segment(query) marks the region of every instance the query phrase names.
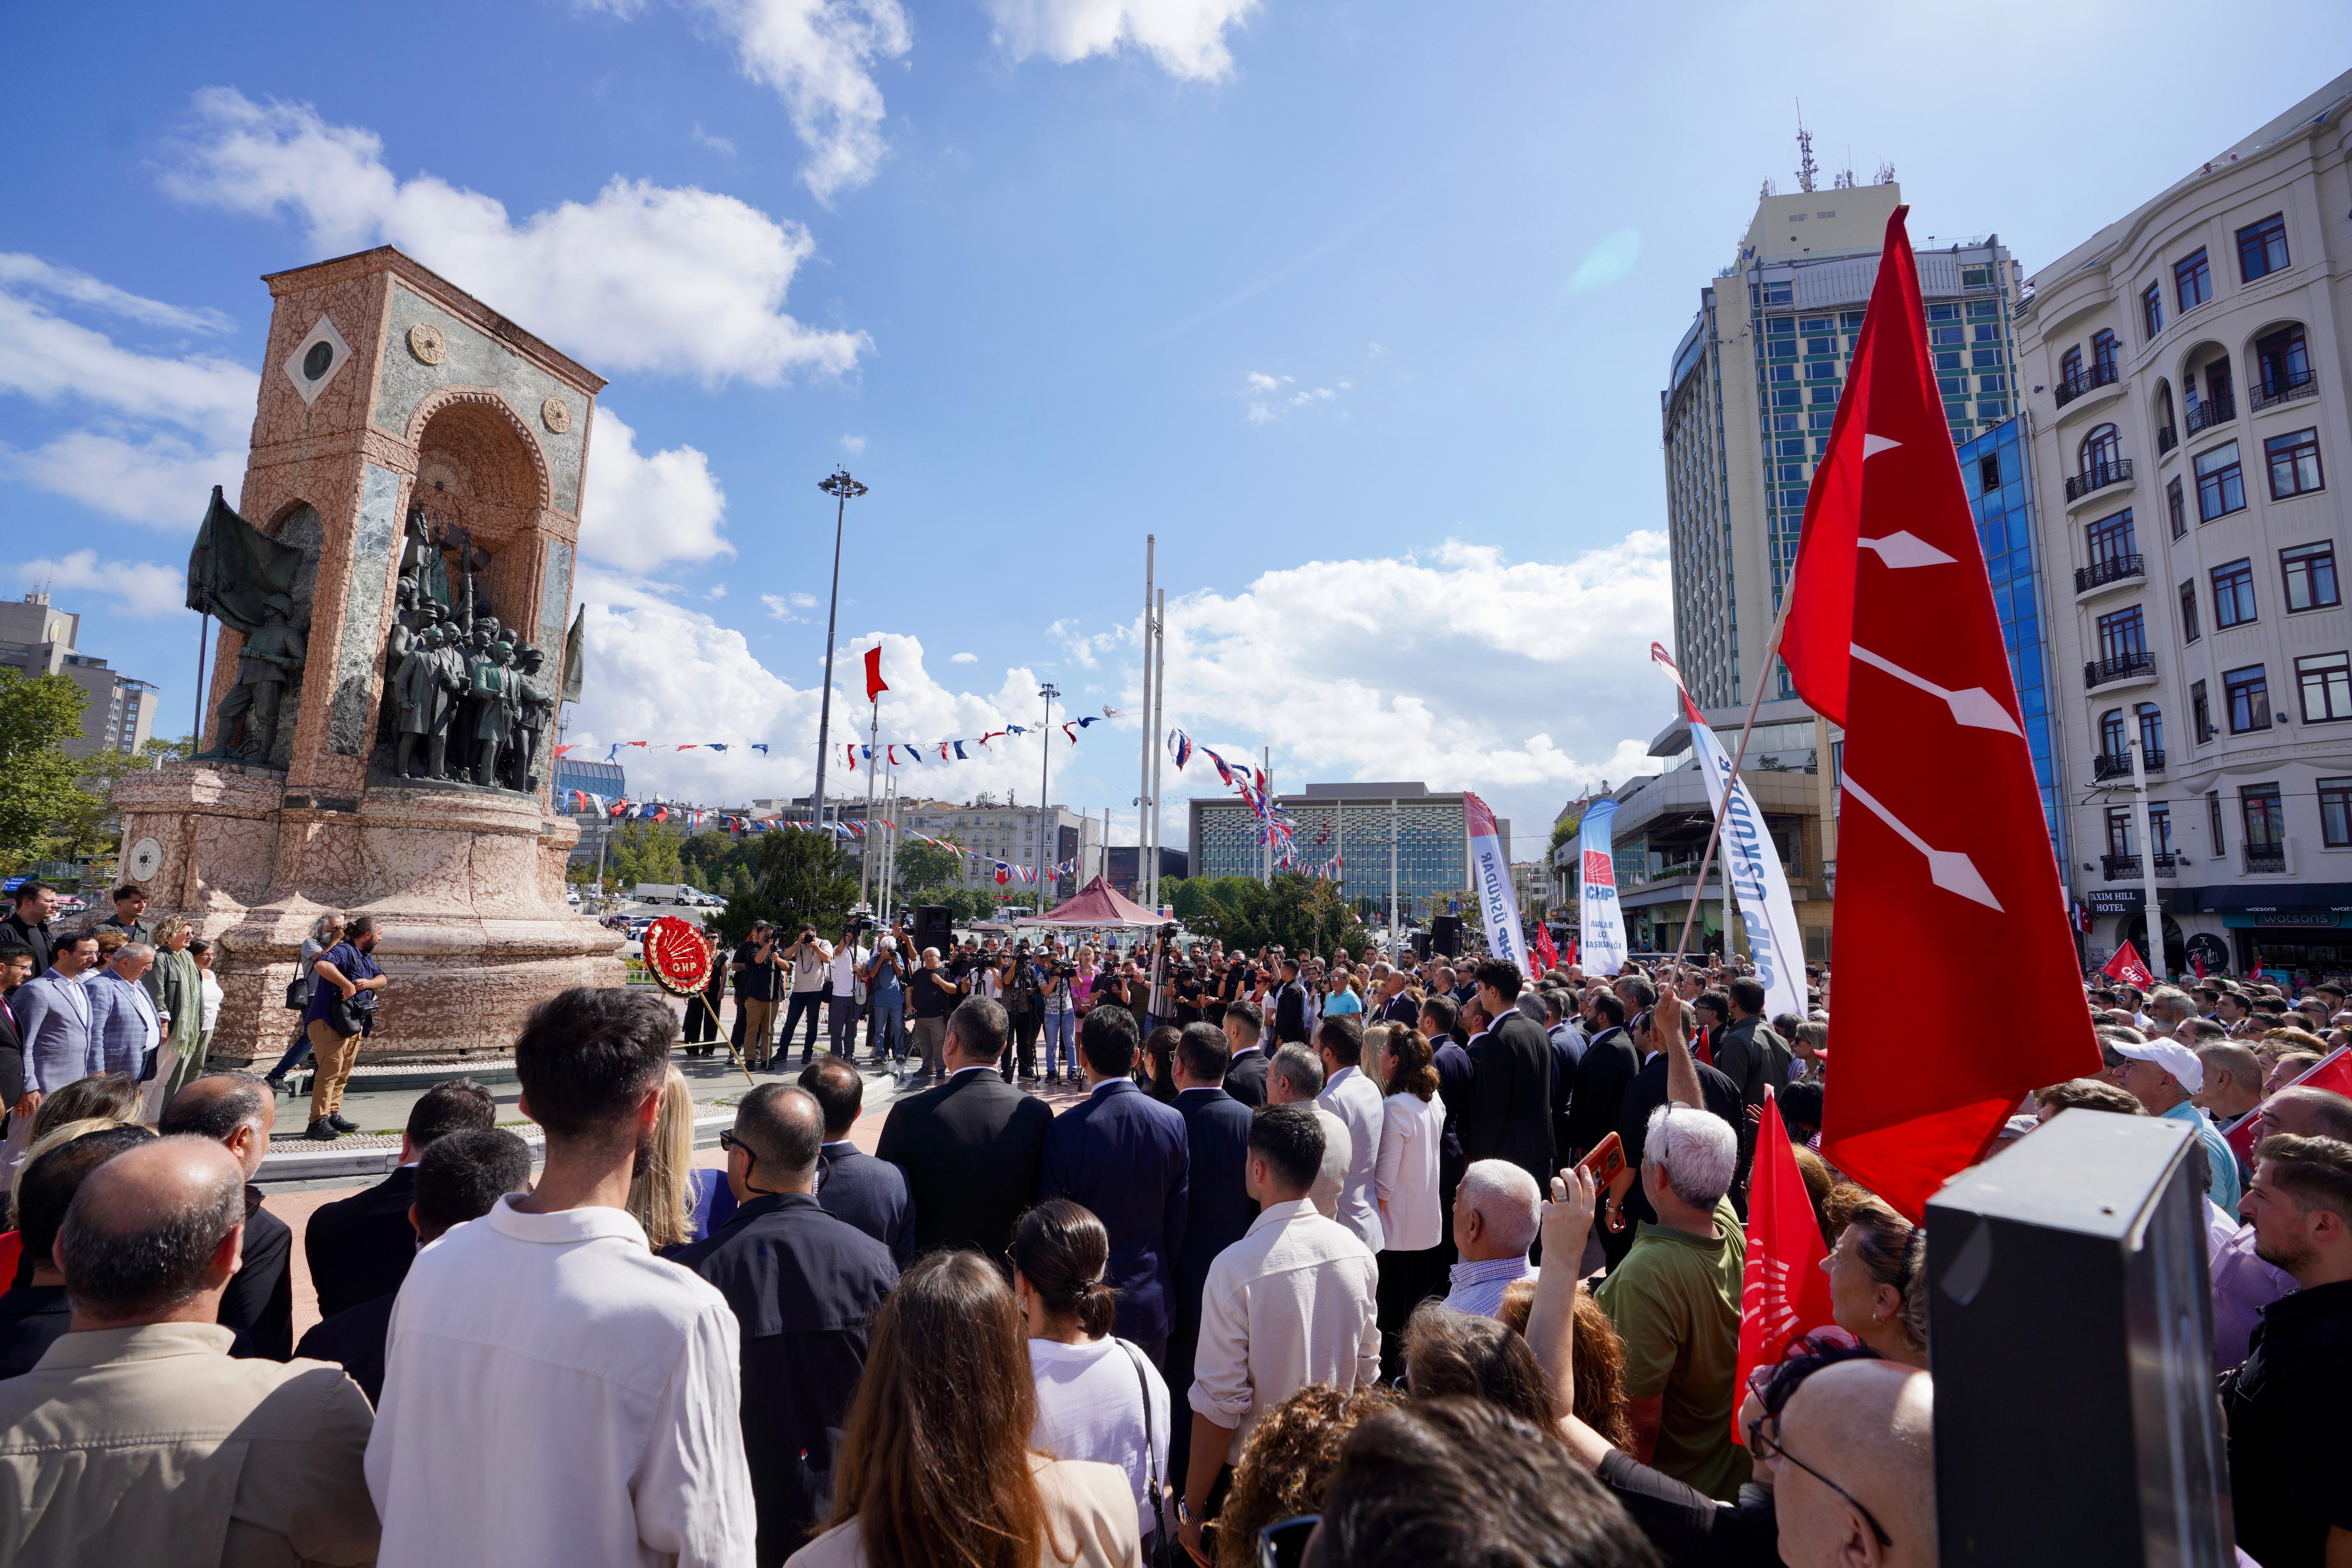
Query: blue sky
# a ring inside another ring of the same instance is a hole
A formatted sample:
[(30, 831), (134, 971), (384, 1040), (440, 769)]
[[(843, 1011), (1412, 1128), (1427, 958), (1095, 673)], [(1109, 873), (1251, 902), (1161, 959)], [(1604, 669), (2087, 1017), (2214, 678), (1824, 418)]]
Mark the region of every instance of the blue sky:
[[(583, 539), (597, 655), (571, 738), (774, 740), (775, 758), (640, 755), (633, 782), (714, 804), (805, 790), (813, 756), (832, 511), (814, 482), (844, 460), (873, 490), (854, 507), (842, 585), (844, 649), (886, 644), (885, 731), (931, 742), (1028, 721), (1049, 678), (1084, 710), (1133, 709), (1143, 535), (1156, 532), (1171, 608), (1170, 720), (1222, 748), (1275, 747), (1276, 779), (1412, 778), (1486, 792), (1528, 841), (1568, 795), (1629, 770), (1668, 710), (1643, 645), (1669, 633), (1656, 408), (1667, 357), (1769, 177), (1790, 186), (1797, 98), (1825, 170), (1895, 163), (1919, 236), (2000, 233), (2030, 272), (2322, 83), (2347, 58), (2352, 14), (2337, 4), (2261, 5), (2218, 28), (2202, 5), (1916, 6), (1425, 6), (1275, 0), (635, 0), (522, 4), (47, 7), (7, 25), (19, 70), (0, 115), (10, 160), (0, 246), (0, 591), (48, 576), (91, 651), (162, 686), (165, 731), (185, 728), (195, 630), (176, 585), (210, 484), (236, 490), (268, 300), (257, 276), (373, 243), (394, 242), (604, 374)], [(1057, 799), (1131, 820), (1138, 734), (1123, 718), (1055, 753)], [(1034, 749), (953, 771), (940, 792), (1036, 789)]]

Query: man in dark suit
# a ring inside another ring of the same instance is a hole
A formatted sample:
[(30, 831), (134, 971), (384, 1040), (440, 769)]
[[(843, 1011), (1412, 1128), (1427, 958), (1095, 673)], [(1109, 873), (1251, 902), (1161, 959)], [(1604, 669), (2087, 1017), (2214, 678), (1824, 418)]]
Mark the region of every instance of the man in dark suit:
[[(1169, 1388), (1190, 1387), (1201, 1323), (1202, 1290), (1215, 1256), (1245, 1235), (1260, 1208), (1246, 1190), (1247, 1144), (1253, 1112), (1221, 1086), (1228, 1073), (1227, 1037), (1208, 1024), (1185, 1027), (1171, 1066), (1178, 1093), (1173, 1107), (1183, 1121), (1187, 1153), (1186, 1215), (1181, 1246), (1176, 1252), (1172, 1272), (1174, 1301), (1164, 1369)], [(1192, 1423), (1179, 1420), (1171, 1427), (1168, 1475), (1184, 1475)]]
[(1469, 1163), (1462, 1142), (1461, 1132), (1472, 1098), (1475, 1068), (1467, 1051), (1454, 1038), (1459, 1019), (1458, 1009), (1450, 997), (1435, 993), (1423, 1001), (1417, 1025), (1433, 1048), (1433, 1064), (1440, 1077), (1439, 1094), (1446, 1108), (1440, 1146), (1442, 1243), (1448, 1268), (1453, 1259), (1452, 1214), (1454, 1196)]
[(1003, 1082), (995, 1071), (1011, 1025), (1003, 1006), (992, 998), (971, 998), (960, 1004), (949, 1019), (945, 1046), (948, 1082), (897, 1102), (887, 1114), (877, 1155), (904, 1171), (915, 1213), (914, 1250), (919, 1254), (943, 1248), (974, 1248), (1002, 1260), (1019, 1217), (1034, 1200), (1046, 1133), (1055, 1117), (1045, 1102)]
[(914, 1258), (914, 1211), (904, 1172), (897, 1166), (858, 1151), (848, 1139), (862, 1109), (864, 1079), (845, 1057), (828, 1056), (817, 1059), (800, 1073), (797, 1084), (815, 1100), (825, 1121), (816, 1198), (821, 1207), (883, 1243), (901, 1269)]
[(1113, 1329), (1161, 1365), (1172, 1325), (1172, 1260), (1182, 1247), (1187, 1216), (1188, 1159), (1184, 1119), (1143, 1092), (1131, 1079), (1139, 1036), (1135, 1019), (1126, 1008), (1101, 1004), (1092, 1009), (1079, 1025), (1079, 1058), (1090, 1097), (1055, 1118), (1045, 1139), (1038, 1197), (1070, 1198), (1096, 1214), (1109, 1235), (1108, 1281), (1118, 1291)]
[(1562, 1163), (1583, 1159), (1617, 1126), (1619, 1108), (1641, 1063), (1624, 1028), (1626, 1015), (1623, 1000), (1612, 991), (1600, 991), (1591, 997), (1586, 1015), (1591, 1039), (1578, 1064), (1566, 1122), (1568, 1145), (1556, 1151)]
[[(408, 1171), (411, 1201), (401, 1218), (412, 1228), (412, 1250), (436, 1240), (450, 1228), (485, 1216), (502, 1196), (529, 1189), (531, 1166), (529, 1146), (512, 1131), (493, 1127), (448, 1129), (433, 1140)], [(326, 1317), (305, 1333), (295, 1353), (299, 1357), (332, 1362), (342, 1366), (373, 1404), (381, 1404), (390, 1321), (398, 1296), (396, 1288)]]
[(288, 1361), (293, 1354), (290, 1267), (292, 1234), (287, 1223), (264, 1208), (261, 1190), (249, 1183), (267, 1153), (276, 1119), (275, 1094), (262, 1080), (241, 1071), (207, 1074), (185, 1085), (164, 1108), (157, 1127), (163, 1135), (191, 1134), (219, 1142), (240, 1161), (247, 1177), (242, 1262), (221, 1297), (216, 1322), (237, 1333), (232, 1356)]
[[(738, 1319), (740, 1348), (740, 1420), (757, 1515), (756, 1563), (773, 1568), (804, 1543), (810, 1528), (832, 1500), (835, 1454), (865, 1362), (874, 1314), (898, 1281), (898, 1270), (884, 1244), (821, 1207), (816, 1193), (825, 1117), (815, 1097), (803, 1090), (769, 1082), (745, 1094), (728, 1137), (728, 1183), (741, 1205), (725, 1228), (681, 1250), (676, 1260), (719, 1289)], [(1003, 1029), (979, 1071), (946, 1085), (985, 1083), (1024, 1099), (994, 1072)]]
[(26, 1089), (26, 1069), (23, 1035), (8, 1005), (10, 997), (33, 973), (31, 950), (5, 935), (0, 933), (0, 1119), (18, 1103)]
[(1222, 1081), (1225, 1092), (1250, 1110), (1267, 1103), (1266, 1078), (1270, 1054), (1263, 1048), (1263, 1017), (1257, 1006), (1244, 998), (1226, 1003), (1220, 1024), (1229, 1047), (1231, 1061)]
[(376, 1186), (316, 1209), (306, 1228), (305, 1254), (322, 1316), (331, 1317), (365, 1302), (398, 1291), (420, 1244), (409, 1217), (420, 1157), (436, 1140), (455, 1132), (492, 1128), (496, 1122), (496, 1104), (488, 1091), (467, 1077), (434, 1084), (413, 1104), (404, 1127), (398, 1166)]
[(1274, 1030), (1276, 1046), (1292, 1043), (1308, 1044), (1307, 1016), (1307, 992), (1298, 977), (1299, 967), (1296, 959), (1285, 956), (1280, 963), (1281, 981), (1276, 994), (1276, 1016)]
[(1504, 959), (1483, 960), (1475, 969), (1478, 1005), (1494, 1020), (1469, 1050), (1475, 1073), (1461, 1135), (1464, 1151), (1471, 1164), (1487, 1158), (1507, 1159), (1530, 1173), (1541, 1193), (1556, 1170), (1551, 1117), (1551, 1050), (1544, 1030), (1514, 1005), (1524, 978), (1517, 965)]

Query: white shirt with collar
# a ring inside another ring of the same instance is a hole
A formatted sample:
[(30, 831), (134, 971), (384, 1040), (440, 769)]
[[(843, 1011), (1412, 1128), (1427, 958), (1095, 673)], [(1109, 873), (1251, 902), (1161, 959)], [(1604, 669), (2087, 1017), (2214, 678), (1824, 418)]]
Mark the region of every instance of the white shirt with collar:
[(1252, 1430), (1266, 1411), (1310, 1383), (1328, 1383), (1343, 1390), (1377, 1382), (1380, 1364), (1376, 1261), (1352, 1230), (1319, 1215), (1307, 1198), (1267, 1206), (1242, 1239), (1217, 1254), (1203, 1288), (1202, 1324), (1188, 1400), (1191, 1409), (1234, 1430), (1226, 1462), (1236, 1462)]
[(623, 1209), (593, 1207), (543, 1215), (516, 1210), (509, 1196), (481, 1219), (456, 1227), (419, 1252), (394, 1306), (387, 1338), (387, 1374), (364, 1468), (382, 1523), (383, 1568), (440, 1568), (455, 1563), (567, 1563), (688, 1568), (749, 1568), (754, 1558), (756, 1519), (740, 1424), (739, 1333), (724, 1296), (688, 1269), (653, 1256), (639, 1224)]
[(1385, 1110), (1380, 1090), (1355, 1065), (1348, 1065), (1331, 1074), (1318, 1099), (1318, 1105), (1339, 1118), (1348, 1129), (1350, 1149), (1336, 1218), (1356, 1234), (1375, 1255), (1384, 1247), (1383, 1228), (1378, 1210), (1375, 1180), (1385, 1121)]

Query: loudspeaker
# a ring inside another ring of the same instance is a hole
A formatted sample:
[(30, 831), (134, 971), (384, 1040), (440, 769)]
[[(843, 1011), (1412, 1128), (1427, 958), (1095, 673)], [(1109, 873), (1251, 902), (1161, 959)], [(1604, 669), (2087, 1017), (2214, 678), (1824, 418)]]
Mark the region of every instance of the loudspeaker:
[(2161, 1563), (2217, 1568), (2232, 1562), (2228, 1473), (2211, 1364), (2212, 1322), (2201, 1184), (2192, 1178), (2195, 1130), (2180, 1122), (2072, 1109), (1953, 1180), (1927, 1203), (1936, 1509), (1942, 1564), (2065, 1564), (2076, 1568)]
[(1462, 947), (1464, 922), (1461, 917), (1454, 915), (1438, 915), (1433, 917), (1433, 944), (1437, 954), (1449, 958), (1459, 956)]
[(1428, 932), (1417, 931), (1411, 934), (1411, 946), (1418, 961), (1425, 961), (1431, 956), (1432, 938)]
[(949, 952), (952, 940), (952, 916), (950, 908), (940, 905), (921, 905), (915, 910), (913, 927), (918, 950), (917, 958), (922, 949), (936, 947), (945, 956)]

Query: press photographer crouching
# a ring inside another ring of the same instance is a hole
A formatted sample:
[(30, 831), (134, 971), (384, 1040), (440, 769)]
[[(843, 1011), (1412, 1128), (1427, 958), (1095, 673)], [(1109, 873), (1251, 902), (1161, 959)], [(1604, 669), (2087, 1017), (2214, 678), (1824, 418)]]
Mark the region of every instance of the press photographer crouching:
[(360, 1128), (339, 1114), (345, 1089), (355, 1060), (360, 1040), (373, 1032), (378, 995), (389, 982), (372, 956), (380, 936), (374, 917), (362, 915), (349, 923), (343, 939), (318, 958), (304, 1025), (316, 1059), (307, 1139), (331, 1141)]

